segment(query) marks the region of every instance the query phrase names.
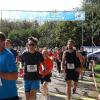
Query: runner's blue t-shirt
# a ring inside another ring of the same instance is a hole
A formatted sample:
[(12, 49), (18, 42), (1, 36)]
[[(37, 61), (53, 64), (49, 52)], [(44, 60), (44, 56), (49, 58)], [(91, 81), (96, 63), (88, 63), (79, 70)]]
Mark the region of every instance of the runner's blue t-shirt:
[[(15, 61), (14, 56), (9, 50), (5, 49), (1, 52), (0, 53), (0, 72), (4, 72), (7, 73), (12, 72), (16, 72), (17, 70)], [(0, 99), (3, 99), (11, 97), (17, 96), (17, 93), (16, 80), (6, 80), (1, 78), (2, 85), (0, 87)]]

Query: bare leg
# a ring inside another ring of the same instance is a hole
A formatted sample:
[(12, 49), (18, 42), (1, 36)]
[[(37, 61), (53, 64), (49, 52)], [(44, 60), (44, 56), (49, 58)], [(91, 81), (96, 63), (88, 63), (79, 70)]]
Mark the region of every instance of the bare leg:
[(72, 80), (68, 80), (67, 83), (67, 93), (68, 99), (66, 100), (70, 100), (71, 96), (71, 86)]
[(30, 96), (30, 92), (25, 92), (25, 94), (26, 100), (29, 100)]
[(78, 85), (78, 82), (74, 82), (73, 94), (74, 93), (75, 93), (76, 90)]
[(30, 100), (36, 100), (36, 90), (31, 90), (30, 93)]
[(42, 95), (46, 96), (48, 92), (48, 84), (49, 83), (45, 82), (42, 84), (41, 91)]
[(48, 90), (48, 83), (46, 82), (44, 82), (43, 85), (44, 94), (47, 96)]
[(81, 79), (83, 79), (84, 69), (84, 67), (82, 65), (80, 72)]

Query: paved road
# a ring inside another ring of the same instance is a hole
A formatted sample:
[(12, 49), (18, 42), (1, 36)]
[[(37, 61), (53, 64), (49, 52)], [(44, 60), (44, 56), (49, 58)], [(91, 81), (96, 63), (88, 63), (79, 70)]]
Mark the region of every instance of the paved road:
[[(84, 76), (83, 80), (79, 80), (79, 86), (78, 84), (77, 94), (72, 94), (72, 100), (96, 100), (97, 93), (95, 89), (94, 83), (93, 83), (91, 78), (89, 77), (88, 76), (89, 72), (86, 72), (85, 76)], [(49, 99), (47, 100), (66, 100), (66, 93), (65, 95), (66, 91), (66, 84), (64, 80), (64, 75), (62, 74), (59, 75), (57, 71), (56, 70), (56, 69), (53, 70), (52, 81), (49, 85), (49, 96), (48, 94)], [(20, 98), (20, 100), (25, 100), (24, 90), (23, 85), (23, 79), (21, 78), (19, 78), (17, 82), (18, 91)], [(37, 94), (37, 100), (43, 100), (43, 97), (41, 93), (39, 91)]]

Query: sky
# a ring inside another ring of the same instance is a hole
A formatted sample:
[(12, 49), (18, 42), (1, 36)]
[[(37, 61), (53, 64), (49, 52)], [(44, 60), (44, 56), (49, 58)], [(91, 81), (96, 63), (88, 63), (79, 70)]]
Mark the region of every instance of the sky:
[(29, 10), (38, 11), (42, 11), (40, 10), (46, 11), (51, 10), (49, 11), (54, 10), (71, 10), (75, 8), (80, 6), (82, 1), (83, 0), (0, 0), (0, 10)]
[[(26, 10), (39, 11), (56, 11), (54, 10), (59, 11), (71, 11), (78, 7), (82, 6), (81, 5), (82, 0), (0, 0), (0, 10)], [(14, 12), (13, 13), (11, 12), (5, 12), (3, 11), (2, 16), (7, 18), (11, 18), (13, 16), (17, 18), (21, 15), (23, 14), (16, 12), (18, 13)], [(0, 17), (1, 19), (1, 15), (0, 13)]]

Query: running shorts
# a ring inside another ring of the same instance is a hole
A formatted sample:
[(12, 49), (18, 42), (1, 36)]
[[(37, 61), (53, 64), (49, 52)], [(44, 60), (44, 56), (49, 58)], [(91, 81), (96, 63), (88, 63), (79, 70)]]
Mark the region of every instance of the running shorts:
[(39, 90), (40, 86), (40, 81), (38, 80), (31, 81), (29, 80), (24, 80), (24, 84), (25, 92), (30, 92), (32, 90)]

